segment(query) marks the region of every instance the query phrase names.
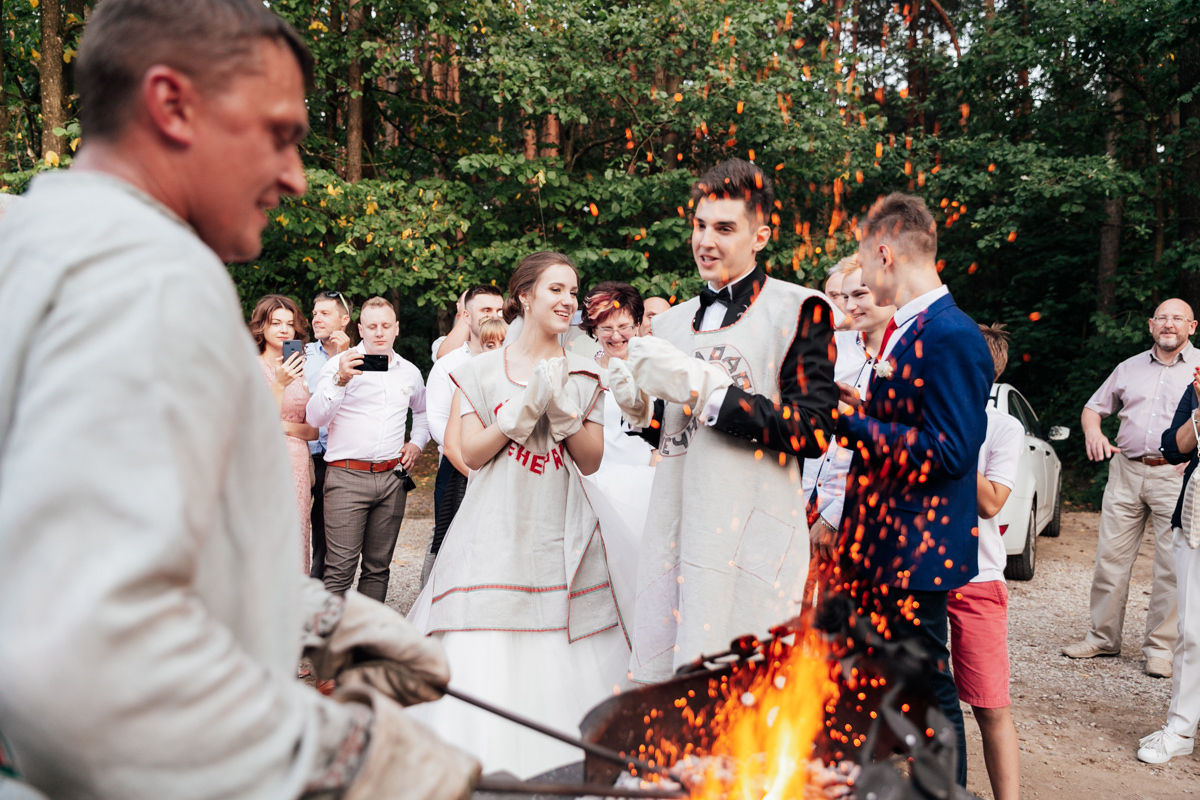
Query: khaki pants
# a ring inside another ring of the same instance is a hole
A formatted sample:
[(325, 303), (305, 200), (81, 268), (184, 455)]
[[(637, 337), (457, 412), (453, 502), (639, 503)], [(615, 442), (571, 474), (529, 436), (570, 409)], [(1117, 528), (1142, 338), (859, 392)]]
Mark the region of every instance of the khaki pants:
[(1103, 499), (1090, 604), (1092, 628), (1086, 638), (1087, 642), (1109, 651), (1119, 652), (1122, 644), (1122, 632), (1131, 575), (1147, 519), (1152, 521), (1155, 539), (1153, 580), (1142, 652), (1145, 657), (1172, 658), (1177, 634), (1176, 572), (1170, 519), (1182, 488), (1182, 479), (1171, 465), (1152, 467), (1117, 454), (1111, 457), (1109, 476)]
[(350, 589), (361, 557), (362, 568), (358, 586), (359, 592), (380, 602), (385, 602), (390, 576), (390, 565), (404, 514), (406, 498), (403, 479), (393, 471), (374, 473), (330, 466), (326, 472), (324, 497), (325, 505), (326, 551), (324, 581), (326, 589), (333, 593), (343, 594)]

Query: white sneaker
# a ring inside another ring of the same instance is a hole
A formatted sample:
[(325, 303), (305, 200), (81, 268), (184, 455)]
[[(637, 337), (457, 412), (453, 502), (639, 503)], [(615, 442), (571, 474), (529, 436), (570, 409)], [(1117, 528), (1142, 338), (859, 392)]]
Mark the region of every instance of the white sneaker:
[(1153, 764), (1160, 764), (1165, 763), (1175, 756), (1192, 754), (1194, 743), (1193, 738), (1185, 738), (1164, 729), (1155, 732), (1141, 739), (1137, 757), (1142, 762)]

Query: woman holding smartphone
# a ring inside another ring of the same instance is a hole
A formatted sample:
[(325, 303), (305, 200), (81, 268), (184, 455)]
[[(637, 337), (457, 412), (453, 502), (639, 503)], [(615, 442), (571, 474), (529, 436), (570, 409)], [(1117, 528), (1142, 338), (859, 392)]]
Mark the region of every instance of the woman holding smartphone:
[[(448, 427), (447, 450), (471, 472), (464, 499), (444, 539), (429, 580), (409, 617), (420, 630), (439, 638), (447, 654), (455, 687), (563, 730), (575, 729), (585, 712), (625, 683), (628, 649), (609, 580), (601, 532), (579, 479), (598, 469), (604, 450), (601, 372), (593, 361), (564, 351), (559, 342), (577, 308), (578, 275), (570, 259), (558, 253), (540, 252), (524, 258), (510, 280), (505, 319), (524, 318), (518, 339), (502, 348), (475, 356), (452, 372), (461, 428)], [(578, 751), (485, 714), (451, 697), (409, 709), (410, 714), (482, 760), (485, 771), (505, 770), (526, 778), (579, 759)]]
[(287, 360), (283, 356), (285, 343), (298, 341), (302, 343), (307, 339), (307, 323), (296, 303), (286, 296), (271, 294), (260, 299), (252, 312), (249, 325), (250, 331), (259, 349), (262, 374), (280, 407), (281, 423), (291, 463), (300, 523), (304, 574), (309, 574), (311, 559), (311, 540), (312, 464), (308, 442), (318, 439), (319, 431), (305, 422), (309, 392), (304, 379), (304, 364), (303, 345), (295, 352), (290, 352), (295, 345), (290, 345)]

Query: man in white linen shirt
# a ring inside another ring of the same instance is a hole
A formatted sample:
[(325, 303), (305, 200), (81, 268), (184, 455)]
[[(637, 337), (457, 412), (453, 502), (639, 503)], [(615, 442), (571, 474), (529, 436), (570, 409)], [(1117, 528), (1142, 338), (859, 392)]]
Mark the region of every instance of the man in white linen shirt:
[[(426, 408), (429, 430), (441, 454), (455, 386), (450, 377), (453, 371), (470, 358), (482, 352), (480, 337), (480, 327), (485, 320), (502, 318), (504, 301), (502, 292), (496, 287), (489, 284), (482, 284), (471, 287), (461, 298), (468, 336), (462, 345), (439, 358), (430, 370), (426, 384)], [(443, 499), (447, 483), (456, 469), (448, 459), (441, 457), (434, 488), (434, 509), (435, 521), (442, 512)], [(430, 574), (440, 543), (432, 538), (422, 569), (422, 588)]]
[[(52, 798), (126, 800), (228, 798), (454, 798), (468, 792), (474, 767), (407, 718), (395, 701), (407, 692), (364, 690), (333, 662), (352, 660), (351, 648), (411, 663), (402, 648), (425, 647), (427, 659), (445, 660), (396, 613), (363, 597), (343, 600), (302, 576), (292, 475), (279, 426), (279, 409), (264, 384), (235, 289), (223, 262), (255, 258), (269, 208), (307, 188), (297, 147), (306, 130), (305, 84), (313, 62), (300, 37), (258, 0), (104, 0), (90, 17), (76, 61), (84, 141), (71, 170), (37, 176), (23, 201), (0, 224), (0, 311), (13, 326), (0, 356), (0, 745), (22, 780)], [(326, 698), (294, 679), (302, 647), (310, 648), (324, 676), (338, 676), (343, 703)], [(72, 220), (71, 237), (58, 235), (64, 218)]]
[[(343, 594), (351, 588), (361, 555), (362, 569), (357, 591), (381, 602), (386, 598), (392, 557), (405, 509), (407, 491), (412, 485), (408, 474), (430, 437), (426, 417), (425, 387), (419, 370), (392, 350), (399, 328), (396, 312), (388, 301), (376, 296), (363, 303), (359, 323), (360, 345), (330, 359), (323, 369), (307, 408), (307, 422), (314, 427), (328, 427), (325, 494), (326, 554), (324, 585), (331, 592)], [(362, 371), (367, 355), (386, 361), (386, 371)], [(410, 409), (413, 416), (411, 436), (405, 444), (405, 427)]]

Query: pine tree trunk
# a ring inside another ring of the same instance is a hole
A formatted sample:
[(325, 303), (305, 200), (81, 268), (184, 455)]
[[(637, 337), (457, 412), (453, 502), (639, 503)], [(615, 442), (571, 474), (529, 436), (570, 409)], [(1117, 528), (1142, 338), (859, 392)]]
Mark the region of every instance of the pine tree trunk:
[(53, 129), (64, 127), (66, 123), (63, 104), (63, 67), (62, 14), (60, 0), (42, 0), (39, 6), (41, 13), (41, 57), (39, 63), (42, 123), (42, 157), (51, 151), (61, 156), (64, 146), (64, 137), (55, 134)]
[(557, 158), (559, 153), (558, 147), (560, 143), (560, 124), (557, 116), (553, 114), (547, 114), (544, 119), (543, 124), (542, 142), (547, 146), (538, 151), (541, 158)]
[[(1193, 93), (1190, 102), (1180, 104), (1178, 130), (1187, 132), (1184, 139), (1180, 181), (1176, 182), (1178, 231), (1181, 239), (1195, 248), (1200, 247), (1200, 138), (1196, 137), (1194, 126), (1188, 127), (1192, 121), (1200, 125), (1200, 97), (1196, 96), (1200, 91), (1200, 43), (1193, 40), (1180, 48), (1178, 65), (1179, 89), (1180, 94)], [(1188, 272), (1181, 275), (1180, 286), (1182, 298), (1196, 307), (1200, 307), (1200, 272)]]
[[(11, 120), (7, 105), (7, 93), (3, 90), (5, 78), (4, 69), (3, 47), (0, 47), (0, 172), (8, 172), (8, 154), (2, 145), (8, 137)], [(4, 38), (5, 34), (3, 26), (4, 15), (3, 0), (0, 0), (0, 38)]]
[[(1104, 200), (1105, 221), (1101, 227), (1097, 276), (1097, 310), (1103, 314), (1111, 314), (1115, 298), (1113, 281), (1119, 265), (1124, 203), (1123, 197), (1111, 197)], [(1122, 88), (1118, 86), (1107, 94), (1107, 101), (1113, 111), (1113, 120), (1106, 134), (1106, 154), (1115, 161), (1118, 155), (1116, 144), (1117, 129), (1121, 120)]]
[[(331, 70), (327, 73), (325, 87), (327, 102), (325, 122), (325, 135), (332, 149), (329, 155), (330, 160), (329, 164), (330, 169), (341, 172), (338, 168), (337, 148), (336, 144), (340, 127), (338, 118), (340, 106), (338, 99), (338, 87), (335, 73)], [(329, 7), (329, 29), (331, 36), (342, 37), (342, 16), (338, 0), (331, 0)]]
[(347, 136), (346, 180), (356, 182), (362, 179), (363, 141), (363, 94), (362, 67), (357, 46), (357, 34), (361, 31), (363, 24), (363, 0), (348, 0), (347, 11), (347, 32), (353, 51), (350, 58), (348, 71)]

